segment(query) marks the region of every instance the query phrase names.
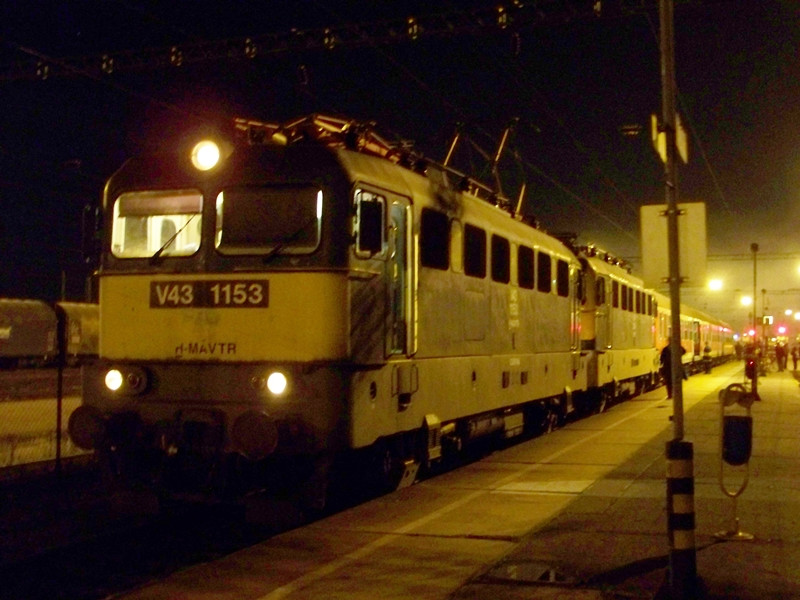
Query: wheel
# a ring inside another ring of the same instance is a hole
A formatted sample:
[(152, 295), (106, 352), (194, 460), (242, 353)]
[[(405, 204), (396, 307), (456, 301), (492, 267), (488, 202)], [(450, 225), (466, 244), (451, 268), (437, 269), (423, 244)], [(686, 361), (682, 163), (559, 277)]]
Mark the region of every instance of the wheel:
[(556, 400), (552, 400), (546, 404), (547, 410), (547, 433), (551, 432), (563, 426), (566, 420), (565, 405), (560, 401)]
[(377, 444), (373, 456), (373, 472), (378, 493), (388, 493), (397, 489), (411, 484), (415, 481), (421, 462), (415, 458), (418, 454), (414, 452), (417, 436), (412, 435), (405, 438), (397, 437), (382, 441)]

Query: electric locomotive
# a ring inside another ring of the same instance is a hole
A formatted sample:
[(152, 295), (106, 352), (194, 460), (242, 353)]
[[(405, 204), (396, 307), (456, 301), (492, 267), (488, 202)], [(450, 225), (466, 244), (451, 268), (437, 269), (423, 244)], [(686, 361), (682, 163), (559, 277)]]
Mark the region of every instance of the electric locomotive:
[(127, 484), (142, 483), (167, 497), (238, 500), (256, 492), (296, 494), (306, 506), (323, 507), (331, 480), (341, 476), (389, 489), (413, 482), (420, 467), (429, 468), (478, 440), (511, 438), (550, 430), (571, 415), (604, 409), (610, 402), (645, 390), (658, 383), (658, 299), (618, 260), (592, 247), (576, 249), (517, 213), (502, 193), (446, 166), (426, 159), (404, 144), (389, 144), (368, 124), (314, 114), (283, 125), (236, 119), (235, 137), (129, 160), (107, 183), (103, 194), (98, 275), (100, 321), (98, 361), (83, 367), (83, 403), (70, 417), (69, 432), (77, 446), (90, 450)]
[(391, 488), (413, 481), (417, 471), (483, 437), (505, 438), (552, 427), (568, 415), (587, 388), (587, 355), (580, 348), (580, 263), (569, 247), (517, 216), (495, 190), (379, 137), (368, 125), (315, 114), (285, 125), (236, 120), (237, 138), (178, 151), (130, 159), (108, 182), (104, 190), (99, 264), (100, 360), (84, 369), (84, 403), (70, 417), (69, 432), (76, 445), (92, 450), (122, 478), (143, 482), (168, 495), (233, 499), (257, 490), (297, 489), (310, 506), (323, 505), (331, 471), (345, 453), (364, 458), (382, 487)]
[(658, 360), (653, 327), (658, 304), (653, 291), (645, 288), (642, 280), (631, 274), (631, 269), (624, 261), (593, 246), (586, 246), (575, 249), (583, 266), (584, 287), (582, 302), (582, 324), (581, 333), (582, 347), (590, 356), (588, 388), (592, 391), (600, 410), (619, 399), (632, 396), (652, 388), (658, 383)]

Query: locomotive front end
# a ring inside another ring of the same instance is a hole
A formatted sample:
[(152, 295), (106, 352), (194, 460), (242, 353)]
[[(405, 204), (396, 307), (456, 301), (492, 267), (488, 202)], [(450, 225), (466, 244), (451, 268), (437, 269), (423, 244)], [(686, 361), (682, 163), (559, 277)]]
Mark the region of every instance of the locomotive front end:
[(347, 358), (347, 271), (336, 267), (330, 221), (335, 220), (336, 178), (310, 175), (306, 161), (287, 158), (283, 149), (246, 147), (230, 154), (199, 146), (186, 158), (159, 157), (130, 161), (108, 182), (104, 198), (104, 240), (99, 272), (100, 314), (99, 361), (84, 369), (84, 402), (70, 419), (69, 432), (76, 445), (96, 451), (121, 477), (158, 487), (161, 491), (221, 496), (279, 485), (288, 477), (313, 479), (325, 463), (330, 447), (339, 444), (346, 384), (338, 367)]

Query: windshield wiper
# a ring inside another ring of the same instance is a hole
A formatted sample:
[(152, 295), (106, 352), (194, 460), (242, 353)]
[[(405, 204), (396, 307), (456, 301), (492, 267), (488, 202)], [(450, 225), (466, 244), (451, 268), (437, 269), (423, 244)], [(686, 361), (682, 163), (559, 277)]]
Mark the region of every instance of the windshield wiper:
[(158, 263), (161, 256), (164, 251), (175, 241), (178, 236), (193, 220), (199, 213), (194, 213), (157, 251), (151, 256), (149, 260), (150, 264), (154, 265)]
[(266, 264), (270, 262), (278, 253), (290, 243), (296, 240), (304, 230), (312, 224), (317, 221), (316, 215), (314, 215), (291, 234), (278, 242), (263, 258), (263, 263)]

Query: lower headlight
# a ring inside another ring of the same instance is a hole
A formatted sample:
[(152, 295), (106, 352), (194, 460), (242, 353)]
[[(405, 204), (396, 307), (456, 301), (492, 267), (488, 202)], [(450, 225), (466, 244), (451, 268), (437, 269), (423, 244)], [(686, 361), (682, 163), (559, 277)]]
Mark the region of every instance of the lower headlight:
[(115, 391), (119, 390), (122, 386), (124, 379), (122, 373), (117, 369), (110, 369), (106, 374), (104, 380), (106, 387), (111, 391)]
[(149, 383), (149, 379), (147, 371), (141, 367), (133, 366), (122, 367), (109, 369), (104, 376), (104, 382), (107, 389), (113, 392), (123, 394), (137, 394), (141, 393), (147, 389)]
[(267, 379), (267, 389), (273, 394), (277, 396), (283, 395), (287, 388), (288, 382), (286, 375), (278, 370), (270, 374)]

